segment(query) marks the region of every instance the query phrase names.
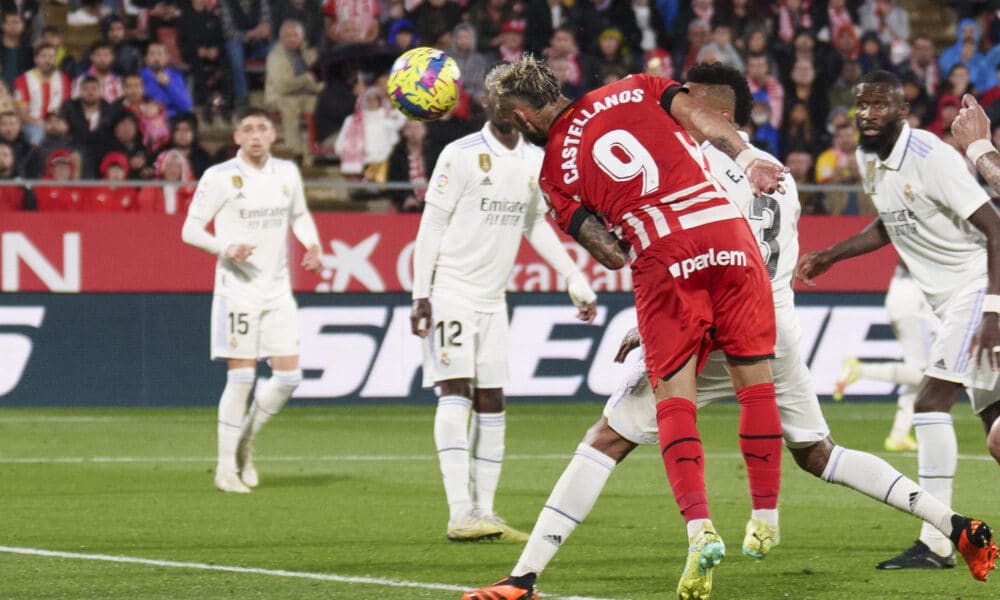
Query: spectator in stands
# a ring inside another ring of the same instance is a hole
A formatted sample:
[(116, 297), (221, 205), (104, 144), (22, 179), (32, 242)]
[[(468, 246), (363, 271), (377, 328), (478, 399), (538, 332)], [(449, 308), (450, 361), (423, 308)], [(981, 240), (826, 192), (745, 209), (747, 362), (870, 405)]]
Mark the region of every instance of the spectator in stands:
[(271, 22), (273, 31), (277, 31), (286, 20), (295, 20), (302, 24), (305, 34), (306, 44), (312, 48), (319, 48), (323, 38), (323, 23), (322, 6), (320, 0), (286, 0), (281, 2), (277, 2), (272, 8)]
[(806, 151), (815, 154), (817, 143), (817, 130), (814, 126), (813, 119), (805, 102), (795, 100), (789, 106), (788, 113), (784, 120), (784, 125), (780, 133), (780, 151), (776, 156), (783, 156), (792, 151)]
[(568, 89), (573, 90), (575, 95), (568, 97), (577, 98), (584, 92), (594, 87), (595, 76), (593, 63), (589, 56), (581, 53), (574, 33), (569, 27), (561, 26), (554, 29), (549, 46), (544, 53), (551, 64), (556, 58), (566, 61), (562, 81)]
[(776, 130), (781, 127), (784, 107), (785, 90), (781, 83), (771, 75), (771, 67), (769, 55), (765, 53), (755, 53), (748, 56), (747, 61), (747, 81), (754, 98), (768, 103), (770, 107), (770, 124)]
[(710, 24), (719, 12), (715, 10), (715, 4), (713, 0), (691, 0), (678, 2), (676, 13), (672, 26), (675, 43), (671, 49), (677, 55), (686, 55), (689, 51), (685, 38), (690, 29), (690, 22), (698, 20), (702, 20), (710, 31)]
[[(159, 32), (161, 28), (168, 27), (174, 27), (178, 24), (183, 12), (182, 5), (177, 3), (172, 0), (151, 0), (152, 6), (145, 12), (146, 18), (146, 37), (151, 40), (161, 40)], [(184, 4), (188, 4), (189, 2), (181, 0)]]
[(61, 107), (61, 112), (69, 126), (70, 134), (74, 142), (78, 147), (87, 148), (93, 147), (101, 127), (110, 117), (111, 106), (101, 96), (101, 86), (96, 77), (85, 75), (80, 86), (80, 93), (78, 98), (69, 101)]
[(99, 40), (91, 45), (89, 53), (89, 68), (76, 78), (73, 84), (72, 97), (78, 97), (80, 93), (80, 88), (84, 80), (88, 77), (94, 78), (98, 84), (100, 96), (106, 103), (111, 104), (123, 96), (123, 86), (121, 78), (113, 72), (112, 68), (114, 57), (113, 49), (107, 41)]
[(47, 114), (44, 123), (45, 134), (40, 143), (29, 151), (22, 163), (22, 172), (24, 177), (31, 179), (42, 178), (46, 172), (46, 159), (57, 150), (67, 150), (76, 155), (77, 148), (70, 135), (69, 124), (62, 114), (53, 111)]
[(3, 80), (11, 90), (18, 76), (32, 68), (33, 64), (33, 53), (31, 47), (23, 41), (22, 34), (24, 30), (24, 22), (17, 12), (4, 12), (0, 26), (2, 33), (2, 42)]
[(66, 47), (62, 44), (62, 35), (58, 28), (54, 26), (47, 26), (43, 28), (41, 39), (41, 43), (50, 45), (56, 48), (56, 59), (55, 61), (56, 69), (65, 73), (71, 78), (79, 71), (79, 66), (77, 62)]
[[(84, 188), (68, 186), (37, 186), (35, 192), (37, 211), (69, 211), (78, 212), (83, 210), (86, 196), (86, 192)], [(64, 182), (76, 180), (73, 155), (69, 150), (60, 149), (51, 153), (46, 160), (46, 170), (43, 179)]]
[(526, 22), (522, 19), (516, 19), (507, 22), (502, 26), (497, 49), (497, 61), (501, 62), (514, 60), (521, 56), (525, 50), (526, 30)]
[(593, 88), (602, 85), (602, 76), (612, 72), (618, 72), (623, 71), (627, 74), (633, 70), (633, 61), (624, 45), (624, 37), (621, 31), (616, 28), (610, 28), (605, 30), (598, 35), (596, 58), (590, 61), (591, 77), (590, 87)]
[(672, 40), (665, 19), (658, 6), (659, 3), (653, 0), (631, 0), (630, 6), (636, 29), (631, 35), (637, 35), (638, 39), (628, 40), (629, 46), (637, 62), (634, 68), (642, 70), (646, 53), (672, 45)]
[(292, 154), (301, 157), (305, 151), (303, 138), (299, 120), (302, 115), (311, 114), (315, 111), (317, 96), (322, 91), (322, 83), (318, 82), (311, 71), (317, 57), (316, 50), (304, 46), (304, 30), (298, 21), (287, 21), (280, 26), (279, 41), (268, 55), (266, 65), (265, 104), (281, 113), (282, 138), (286, 147)]
[(710, 25), (709, 21), (702, 19), (694, 19), (688, 23), (686, 43), (682, 52), (673, 54), (675, 72), (679, 73), (681, 78), (684, 78), (688, 69), (692, 66), (697, 63), (697, 58), (702, 47), (709, 42), (710, 34)]
[(816, 81), (824, 91), (840, 74), (844, 58), (827, 43), (819, 41), (809, 30), (800, 30), (795, 35), (790, 53), (786, 52), (779, 53), (784, 63), (779, 63), (782, 77), (790, 77), (792, 69), (797, 61), (804, 60), (810, 62), (814, 67), (816, 74)]
[(803, 214), (821, 214), (825, 212), (821, 197), (814, 192), (806, 192), (801, 189), (802, 185), (815, 183), (812, 178), (813, 172), (813, 157), (810, 153), (802, 151), (789, 152), (784, 161), (790, 170), (789, 174), (799, 187), (798, 194)]
[(21, 32), (21, 43), (30, 48), (40, 41), (44, 27), (44, 15), (37, 0), (1, 0), (0, 5), (0, 11), (16, 13), (21, 17), (23, 25)]
[(347, 175), (357, 176), (366, 173), (366, 180), (375, 181), (380, 178), (374, 175), (384, 168), (387, 177), (387, 160), (399, 137), (399, 132), (406, 120), (400, 113), (391, 107), (384, 91), (384, 86), (377, 83), (363, 92), (358, 99), (355, 112), (345, 119), (335, 142), (335, 148), (341, 159), (341, 171)]
[(191, 0), (184, 8), (178, 27), (178, 43), (183, 59), (188, 66), (193, 85), (193, 103), (203, 107), (206, 122), (214, 121), (215, 111), (221, 113), (227, 93), (227, 77), (224, 66), (225, 41), (222, 22), (218, 15), (208, 5), (208, 0)]
[(791, 45), (796, 32), (801, 29), (811, 30), (813, 26), (811, 14), (806, 0), (779, 0), (775, 17), (774, 30), (776, 34), (776, 39), (787, 45)]
[(396, 210), (400, 212), (418, 212), (422, 210), (427, 186), (427, 180), (437, 158), (428, 154), (427, 127), (423, 122), (408, 120), (401, 129), (402, 139), (395, 147), (389, 159), (388, 181), (409, 182), (414, 188), (409, 190), (391, 190), (389, 195)]
[(13, 95), (4, 81), (0, 80), (0, 113), (15, 111), (16, 113), (17, 107)]
[[(832, 146), (821, 153), (816, 160), (815, 173), (816, 182), (822, 184), (852, 184), (860, 182), (860, 176), (855, 156), (856, 140), (854, 124), (846, 123), (839, 126), (834, 135)], [(835, 215), (843, 214), (848, 210), (852, 194), (845, 192), (826, 192), (826, 203), (827, 213)]]
[(967, 46), (971, 45), (973, 52), (977, 52), (980, 44), (980, 30), (976, 21), (972, 19), (963, 19), (958, 23), (957, 30), (957, 37), (956, 42), (944, 50), (937, 61), (941, 72), (945, 73), (949, 72), (954, 65), (967, 60), (963, 55), (963, 51), (968, 54)]
[(82, 5), (82, 0), (67, 0), (68, 8), (66, 24), (71, 27), (90, 26), (97, 25), (99, 21), (98, 17), (84, 9)]
[(934, 117), (935, 111), (933, 102), (926, 92), (918, 78), (913, 73), (907, 72), (902, 78), (904, 98), (909, 105), (908, 116), (912, 116), (916, 118), (917, 127), (924, 128)]
[(766, 100), (760, 99), (755, 99), (752, 106), (751, 119), (751, 123), (753, 126), (753, 131), (750, 136), (752, 144), (776, 156), (781, 156), (781, 152), (780, 135), (777, 129), (772, 125), (771, 110), (770, 104)]
[(701, 48), (697, 56), (697, 62), (706, 62), (710, 63), (719, 62), (733, 67), (742, 72), (745, 71), (745, 65), (742, 58), (732, 42), (732, 31), (727, 22), (717, 22), (712, 29), (710, 41)]
[[(0, 212), (23, 210), (25, 207), (25, 196), (23, 188), (19, 185), (0, 185)], [(15, 166), (13, 149), (7, 144), (0, 141), (0, 181), (13, 179), (17, 177)]]
[(716, 2), (716, 9), (714, 18), (720, 22), (725, 22), (729, 24), (734, 40), (734, 44), (740, 52), (746, 52), (745, 41), (747, 32), (753, 28), (763, 29), (767, 27), (768, 16), (761, 4), (755, 0), (721, 0)]
[[(386, 41), (389, 48), (391, 48), (394, 55), (398, 55), (417, 46), (418, 39), (416, 29), (416, 25), (408, 19), (404, 18), (400, 18), (392, 21), (389, 25)], [(463, 83), (466, 77), (463, 70), (462, 75)]]
[(22, 127), (29, 142), (35, 145), (44, 135), (43, 121), (44, 115), (50, 111), (57, 110), (70, 96), (70, 81), (67, 74), (55, 70), (55, 48), (43, 44), (36, 47), (34, 54), (35, 67), (19, 76), (15, 81), (15, 98), (22, 120)]
[(811, 61), (804, 59), (798, 59), (792, 69), (790, 79), (786, 84), (785, 109), (787, 114), (793, 103), (800, 102), (804, 104), (807, 110), (807, 114), (812, 120), (813, 129), (818, 131), (822, 129), (825, 123), (825, 118), (829, 111), (825, 86), (817, 80), (816, 71)]
[(157, 158), (157, 162), (162, 154), (172, 150), (180, 152), (185, 159), (195, 178), (200, 178), (206, 169), (213, 164), (211, 156), (201, 144), (198, 135), (198, 121), (193, 113), (182, 113), (177, 115), (170, 120), (171, 132), (170, 142)]
[(954, 95), (960, 98), (966, 93), (977, 94), (977, 87), (970, 77), (970, 70), (967, 65), (960, 63), (953, 65), (941, 89), (942, 93)]
[(455, 27), (452, 37), (453, 44), (449, 54), (456, 62), (462, 75), (462, 82), (464, 90), (468, 93), (474, 102), (478, 103), (485, 94), (484, 86), (485, 76), (489, 68), (490, 64), (485, 55), (477, 51), (477, 31), (473, 26), (467, 23), (461, 23)]
[(855, 61), (859, 59), (860, 55), (860, 38), (856, 28), (852, 27), (843, 26), (834, 33), (833, 47), (845, 61)]
[(934, 46), (932, 40), (927, 35), (918, 35), (913, 39), (909, 59), (896, 65), (896, 72), (902, 75), (907, 72), (912, 73), (917, 79), (928, 96), (933, 96), (937, 94), (939, 84), (941, 80), (941, 72), (934, 58)]
[[(99, 177), (101, 162), (108, 153), (117, 152), (124, 154), (131, 166), (130, 170), (134, 176), (138, 174), (148, 161), (145, 157), (146, 150), (143, 141), (138, 119), (132, 111), (122, 111), (113, 117), (109, 127), (100, 134), (93, 152), (88, 152), (84, 165), (84, 177), (88, 179), (95, 179)], [(144, 158), (140, 160), (135, 157), (140, 155)]]
[[(93, 187), (89, 188), (84, 203), (84, 211), (98, 213), (113, 213), (136, 212), (138, 208), (138, 191), (135, 187), (111, 184), (107, 186)], [(102, 158), (99, 171), (102, 180), (112, 182), (122, 182), (129, 178), (129, 158), (122, 152), (109, 152)]]
[(751, 27), (745, 35), (744, 48), (743, 53), (747, 59), (752, 55), (760, 53), (770, 53), (770, 41), (768, 32), (766, 28), (758, 27)]
[(379, 32), (379, 4), (377, 0), (324, 0), (322, 8), (326, 36), (334, 46), (346, 45), (367, 44), (375, 42)]
[(827, 103), (831, 108), (842, 107), (849, 109), (853, 107), (854, 99), (854, 88), (860, 81), (862, 74), (860, 64), (856, 61), (844, 61), (840, 75), (827, 91)]
[(946, 133), (950, 133), (951, 125), (958, 113), (958, 111), (961, 106), (960, 96), (947, 93), (939, 97), (934, 120), (925, 129), (931, 132), (943, 139)]
[(857, 26), (846, 0), (829, 0), (824, 11), (821, 3), (816, 4), (814, 27), (818, 40), (831, 43), (835, 40), (836, 34), (842, 28), (848, 28), (854, 30), (857, 36)]
[(460, 21), (462, 14), (462, 7), (455, 0), (411, 0), (407, 4), (411, 18), (416, 25), (418, 38), (432, 44), (443, 32), (451, 32)]
[(574, 33), (579, 47), (590, 48), (600, 24), (591, 0), (529, 0), (526, 4), (524, 12), (526, 45), (525, 50), (539, 55), (545, 50), (546, 44), (551, 38), (555, 27), (566, 26)]
[(646, 53), (644, 66), (642, 71), (652, 77), (659, 77), (669, 79), (673, 79), (673, 63), (669, 54), (664, 50), (658, 48)]
[[(503, 24), (516, 17), (513, 3), (508, 0), (484, 0), (472, 5), (469, 14), (468, 23), (473, 29), (473, 38), (478, 43), (474, 49), (484, 53), (490, 53), (496, 50), (499, 43), (498, 38)], [(457, 29), (453, 33), (453, 38)]]
[(138, 73), (141, 65), (142, 53), (136, 45), (126, 38), (126, 30), (124, 22), (119, 17), (111, 16), (105, 22), (104, 29), (105, 39), (112, 47), (114, 58), (112, 69), (118, 75), (124, 77), (125, 75)]
[(148, 45), (146, 56), (146, 67), (141, 71), (141, 75), (145, 94), (150, 98), (159, 102), (165, 107), (167, 117), (179, 112), (188, 112), (192, 106), (192, 100), (181, 73), (167, 66), (168, 59), (167, 50), (163, 44), (155, 42)]
[(193, 175), (187, 160), (179, 150), (173, 149), (162, 152), (155, 163), (156, 180), (166, 182), (161, 186), (145, 187), (140, 190), (138, 197), (138, 212), (147, 213), (177, 215), (186, 215), (195, 191), (194, 183), (196, 179)]
[(880, 38), (877, 33), (869, 31), (863, 34), (860, 43), (858, 61), (862, 68), (863, 73), (867, 73), (878, 70), (891, 70), (891, 62), (888, 55), (885, 51)]
[(22, 172), (23, 162), (30, 152), (32, 146), (23, 133), (20, 115), (15, 112), (7, 112), (5, 113), (0, 113), (0, 142), (6, 143), (12, 147), (15, 155), (15, 163), (18, 173)]
[(910, 52), (909, 40), (910, 36), (909, 18), (906, 9), (897, 5), (891, 0), (867, 0), (858, 10), (860, 26), (863, 31), (873, 31), (877, 33), (883, 45), (889, 48), (890, 57), (894, 63), (902, 62)]
[(245, 68), (247, 60), (265, 60), (270, 49), (271, 31), (271, 6), (269, 0), (219, 0), (221, 11), (226, 52), (229, 61), (232, 84), (233, 103), (237, 109), (247, 105), (248, 91)]

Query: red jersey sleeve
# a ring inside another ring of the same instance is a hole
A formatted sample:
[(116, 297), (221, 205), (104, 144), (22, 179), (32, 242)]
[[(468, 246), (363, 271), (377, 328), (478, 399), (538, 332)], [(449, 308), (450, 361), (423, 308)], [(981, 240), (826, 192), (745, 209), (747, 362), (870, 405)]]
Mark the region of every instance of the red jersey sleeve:
[(550, 214), (562, 231), (574, 235), (573, 226), (579, 228), (579, 222), (574, 223), (574, 218), (581, 209), (585, 211), (575, 218), (579, 220), (591, 213), (577, 199), (553, 183), (552, 179), (546, 176), (544, 167), (539, 183), (542, 194), (550, 210)]

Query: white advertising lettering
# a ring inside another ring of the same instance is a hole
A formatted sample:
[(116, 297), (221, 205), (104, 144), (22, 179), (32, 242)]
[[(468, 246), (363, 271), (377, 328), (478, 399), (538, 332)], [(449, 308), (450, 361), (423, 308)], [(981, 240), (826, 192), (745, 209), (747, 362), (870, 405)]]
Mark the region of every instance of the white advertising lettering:
[(21, 277), (20, 268), (21, 262), (37, 276), (49, 291), (78, 293), (81, 289), (81, 237), (79, 232), (65, 232), (62, 237), (63, 244), (62, 273), (48, 260), (26, 235), (20, 232), (4, 232), (0, 238), (2, 281), (2, 292), (21, 292)]
[[(33, 342), (28, 336), (15, 333), (0, 333), (0, 354), (3, 358), (4, 368), (0, 369), (0, 396), (4, 396), (13, 390), (19, 383), (33, 351)], [(41, 327), (45, 312), (45, 308), (40, 306), (28, 307), (0, 307), (0, 328), (7, 326), (13, 326), (37, 328)]]

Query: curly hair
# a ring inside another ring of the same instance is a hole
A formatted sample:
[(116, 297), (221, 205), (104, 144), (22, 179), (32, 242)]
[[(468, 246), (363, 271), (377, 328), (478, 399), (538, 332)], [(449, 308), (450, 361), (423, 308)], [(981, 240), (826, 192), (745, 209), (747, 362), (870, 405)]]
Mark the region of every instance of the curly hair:
[(558, 100), (562, 96), (560, 85), (554, 74), (547, 65), (530, 54), (525, 54), (515, 61), (502, 63), (490, 70), (485, 79), (485, 87), (487, 94), (493, 98), (502, 110), (509, 108), (512, 102), (518, 100), (525, 102), (535, 109), (539, 109)]
[(726, 86), (732, 89), (735, 97), (733, 119), (736, 124), (741, 127), (749, 123), (752, 109), (753, 98), (746, 78), (740, 71), (731, 66), (721, 63), (698, 63), (689, 69), (687, 75), (687, 81), (691, 83)]

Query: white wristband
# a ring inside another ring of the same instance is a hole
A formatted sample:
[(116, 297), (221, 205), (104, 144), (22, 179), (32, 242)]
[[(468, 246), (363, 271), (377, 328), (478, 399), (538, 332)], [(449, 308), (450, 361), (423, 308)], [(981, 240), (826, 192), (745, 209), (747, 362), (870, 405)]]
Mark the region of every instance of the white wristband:
[(739, 168), (745, 172), (750, 164), (757, 158), (752, 148), (748, 147), (742, 151), (735, 157), (734, 161)]
[(997, 151), (990, 140), (982, 139), (978, 139), (971, 143), (966, 150), (966, 155), (974, 167), (980, 157), (991, 152)]
[(982, 313), (1000, 313), (1000, 295), (992, 294), (987, 294), (984, 298), (982, 306)]

